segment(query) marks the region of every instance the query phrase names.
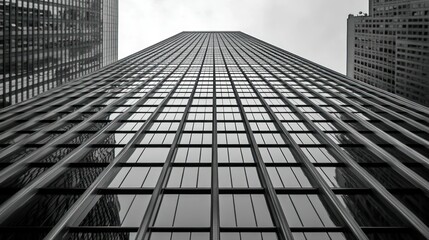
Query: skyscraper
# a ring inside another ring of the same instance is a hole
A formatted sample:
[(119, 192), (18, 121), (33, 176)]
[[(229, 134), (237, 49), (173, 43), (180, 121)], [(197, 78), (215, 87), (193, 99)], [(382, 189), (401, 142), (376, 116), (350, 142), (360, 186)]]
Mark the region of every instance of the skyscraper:
[(298, 240), (391, 239), (427, 239), (429, 235), (428, 167), (429, 109), (414, 105), (403, 99), (358, 82), (241, 32), (182, 32), (78, 80), (67, 83), (51, 92), (1, 110), (0, 135), (0, 239), (106, 239), (195, 240), (222, 239), (259, 240), (294, 239)]
[(367, 83), (429, 107), (429, 2), (425, 0), (369, 0), (369, 16), (357, 16), (349, 15), (348, 21), (347, 44), (347, 75), (351, 78)]
[(0, 4), (0, 50), (0, 108), (23, 101), (78, 77), (92, 72), (117, 60), (118, 50), (117, 46), (118, 36), (118, 0), (87, 0), (83, 1), (69, 0), (35, 1), (31, 0), (2, 0)]

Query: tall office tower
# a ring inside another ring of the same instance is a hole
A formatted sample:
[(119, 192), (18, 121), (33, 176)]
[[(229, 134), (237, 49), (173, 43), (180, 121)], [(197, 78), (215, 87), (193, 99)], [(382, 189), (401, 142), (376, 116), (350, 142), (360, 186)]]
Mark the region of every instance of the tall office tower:
[(1, 0), (0, 5), (0, 97), (0, 108), (23, 101), (109, 64), (117, 60), (118, 56), (118, 0), (55, 0), (47, 1), (25, 0)]
[(0, 240), (33, 239), (196, 240), (370, 240), (416, 240), (429, 238), (429, 150), (429, 109), (356, 81), (240, 32), (183, 32), (82, 78), (52, 90), (49, 95), (42, 95), (0, 111)]
[(349, 15), (348, 21), (347, 44), (347, 76), (356, 80), (362, 81), (429, 107), (429, 0), (369, 0), (369, 16), (357, 16)]

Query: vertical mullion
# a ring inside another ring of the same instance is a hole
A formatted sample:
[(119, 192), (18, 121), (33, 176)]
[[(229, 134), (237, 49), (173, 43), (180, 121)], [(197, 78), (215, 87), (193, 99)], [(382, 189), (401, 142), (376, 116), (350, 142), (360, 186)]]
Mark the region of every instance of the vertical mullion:
[[(265, 100), (257, 90), (248, 78), (247, 74), (242, 69), (237, 62), (236, 63), (248, 82), (268, 113), (274, 121), (283, 134), (282, 135), (284, 139), (288, 142), (298, 155), (300, 160), (303, 162), (314, 181), (318, 184), (322, 192), (328, 200), (328, 203), (334, 208), (332, 208), (336, 213), (343, 221), (349, 228), (357, 239), (369, 239), (352, 216), (342, 205), (340, 201), (336, 197), (336, 196), (324, 180), (323, 178), (311, 162), (298, 145), (294, 140), (288, 131), (286, 130)], [(237, 52), (238, 55), (253, 69), (254, 69), (248, 61)], [(256, 70), (255, 72), (262, 78)], [(227, 48), (229, 52), (230, 48)], [(237, 60), (234, 58), (235, 62)]]
[[(345, 87), (358, 91), (361, 95), (369, 96), (365, 90), (371, 89), (371, 93), (370, 97), (382, 103), (396, 108), (400, 110), (408, 113), (418, 118), (423, 118), (428, 122), (429, 109), (409, 100), (401, 97), (397, 95), (384, 91), (384, 96), (380, 98), (379, 92), (381, 90), (376, 88), (370, 85), (366, 85), (355, 82), (345, 77), (343, 77), (346, 81), (348, 85)], [(339, 75), (337, 74), (334, 75), (332, 70), (318, 64), (311, 62), (312, 65), (314, 65), (321, 70), (328, 76), (331, 77), (331, 81), (333, 81), (337, 84), (344, 86), (345, 84), (344, 82), (337, 79)], [(309, 69), (308, 60), (305, 60), (301, 57), (288, 52), (287, 51), (289, 61), (299, 62), (303, 68)], [(263, 42), (270, 50), (282, 55), (283, 57), (285, 51), (277, 47), (267, 43)], [(406, 106), (417, 110), (425, 114), (418, 113), (400, 105)], [(382, 106), (374, 102), (368, 102), (371, 104), (375, 105), (381, 109)], [(382, 98), (389, 97), (390, 102)], [(391, 101), (397, 103), (392, 106)], [(249, 38), (256, 39), (253, 37), (249, 36)], [(278, 51), (271, 50), (273, 49), (278, 50)]]
[[(5, 132), (0, 135), (0, 141), (1, 141), (8, 137), (12, 136), (16, 132), (33, 126), (42, 120), (54, 116), (59, 112), (68, 108), (74, 104), (84, 100), (84, 95), (78, 99), (71, 101), (59, 108), (54, 111), (44, 114), (34, 120), (30, 120), (25, 123), (12, 128)], [(91, 108), (90, 105), (107, 97), (111, 95), (115, 95), (116, 93), (105, 92), (95, 99), (88, 103), (77, 111), (73, 112), (53, 123), (39, 130), (44, 132), (53, 130), (56, 128), (60, 127), (60, 125), (69, 120), (74, 118), (83, 112)], [(19, 143), (21, 145), (25, 145), (25, 142), (29, 142), (30, 140), (34, 140), (34, 137), (41, 134), (41, 132), (35, 133), (24, 141)], [(114, 84), (124, 79), (128, 76), (132, 76), (132, 73), (127, 75), (114, 81), (104, 88), (110, 88), (112, 84)], [(156, 65), (145, 71), (143, 74), (149, 73), (159, 65)], [(85, 96), (85, 98), (90, 98), (91, 96), (95, 96), (101, 91), (98, 91), (89, 96)], [(13, 145), (2, 151), (10, 151), (9, 148), (12, 147), (18, 147), (20, 146)], [(143, 85), (147, 83), (145, 80), (145, 83), (135, 88), (135, 89), (143, 87)], [(0, 158), (4, 156), (5, 152), (0, 153)], [(147, 64), (140, 69), (146, 68), (148, 64)], [(161, 73), (161, 69), (157, 74)], [(113, 105), (118, 103), (112, 103)]]
[[(313, 67), (317, 68), (327, 75), (331, 77), (334, 82), (341, 85), (345, 85), (344, 81), (348, 83), (347, 87), (352, 88), (358, 91), (363, 95), (368, 96), (365, 90), (370, 90), (373, 98), (385, 104), (387, 104), (403, 111), (409, 112), (411, 114), (417, 117), (422, 117), (421, 113), (417, 113), (406, 108), (409, 107), (425, 114), (427, 119), (429, 113), (429, 109), (421, 105), (399, 96), (389, 92), (383, 90), (383, 95), (380, 94), (380, 89), (373, 86), (364, 84), (358, 83), (350, 79), (345, 76), (340, 76), (344, 79), (340, 80), (338, 78), (340, 75), (332, 70), (323, 66), (305, 59), (295, 54), (286, 51), (273, 45), (264, 42), (265, 45), (272, 49), (274, 49), (283, 54), (285, 51), (289, 56), (289, 58), (294, 58), (296, 62), (300, 62), (303, 66), (311, 64)], [(243, 33), (242, 34), (249, 38), (260, 40), (256, 38)], [(397, 104), (391, 105), (390, 101), (395, 102)], [(387, 98), (391, 101), (386, 100), (382, 98)]]
[[(6, 57), (7, 55), (5, 54), (9, 51), (7, 51), (5, 46), (8, 45), (6, 38), (6, 37), (8, 34), (7, 32), (3, 32), (3, 36), (1, 36), (2, 41), (3, 39), (2, 53), (1, 58), (2, 56), (2, 68), (4, 72), (4, 74), (2, 76), (1, 83), (0, 83), (2, 86), (2, 92), (0, 92), (2, 100), (1, 98), (1, 101), (0, 108), (5, 108), (6, 106), (6, 82), (8, 78), (5, 73), (6, 73), (8, 69), (6, 69), (6, 62), (10, 62)], [(4, 24), (7, 22), (6, 19), (6, 14), (4, 13), (1, 17)], [(4, 8), (6, 11), (6, 0), (1, 0)]]
[[(81, 145), (66, 157), (64, 158), (53, 167), (42, 175), (37, 178), (37, 179), (14, 195), (11, 199), (4, 203), (0, 207), (0, 222), (5, 221), (6, 219), (19, 205), (28, 200), (30, 195), (34, 194), (39, 186), (53, 179), (64, 171), (65, 164), (85, 155), (91, 149), (85, 148), (89, 145), (101, 141), (105, 136), (104, 134), (105, 130), (101, 130), (96, 134), (86, 141), (86, 143)], [(24, 164), (23, 160), (27, 159), (30, 161), (37, 161), (37, 154), (34, 158), (30, 156), (8, 167), (1, 172), (0, 178), (0, 182), (6, 181), (11, 176), (20, 170)], [(119, 122), (119, 120), (128, 117), (127, 113), (132, 111), (134, 108), (138, 108), (139, 103), (143, 103), (150, 95), (150, 93), (163, 83), (165, 80), (161, 81), (149, 92), (132, 107), (127, 110), (121, 117), (117, 118), (107, 125), (104, 129), (111, 127), (117, 127), (115, 123)], [(146, 125), (150, 121), (145, 121)], [(127, 93), (123, 96), (126, 97)], [(139, 130), (142, 131), (143, 127)], [(134, 135), (138, 135), (138, 131), (137, 133)], [(170, 75), (174, 72), (173, 70)], [(43, 156), (44, 152), (41, 153)], [(131, 92), (127, 94), (133, 93)], [(153, 117), (153, 113), (151, 117)]]
[[(286, 98), (276, 89), (269, 83), (271, 89), (274, 89), (281, 98), (291, 106), (293, 106), (294, 110), (318, 133), (321, 138), (336, 150), (332, 152), (338, 159), (343, 159), (346, 164), (350, 167), (360, 180), (368, 184), (373, 189), (376, 191), (377, 195), (384, 199), (388, 203), (397, 210), (397, 212), (401, 215), (425, 237), (429, 237), (429, 230), (427, 226), (398, 200), (387, 190), (370, 174), (363, 169), (359, 164), (354, 161), (336, 144), (322, 131), (299, 109)], [(294, 80), (297, 84), (326, 101), (325, 97), (302, 84)], [(295, 94), (296, 94), (311, 104), (311, 101), (302, 93), (290, 87), (288, 88), (293, 90)], [(339, 123), (336, 118), (325, 112), (320, 106), (312, 105), (314, 107), (320, 112), (324, 112), (326, 116), (330, 116), (335, 122)], [(288, 85), (284, 81), (282, 85)], [(424, 189), (427, 190), (427, 183), (425, 188), (423, 184)], [(285, 132), (284, 126), (280, 125)], [(329, 103), (334, 106), (337, 104)], [(275, 68), (279, 71), (282, 71), (280, 70), (273, 66)], [(340, 125), (344, 125), (343, 121)], [(351, 131), (349, 132), (354, 133), (355, 131)], [(252, 50), (246, 49), (252, 52)], [(268, 70), (264, 66), (264, 69)], [(269, 82), (266, 79), (265, 82)], [(250, 58), (254, 59), (249, 55)]]
[[(41, 111), (45, 109), (49, 109), (50, 106), (43, 103), (49, 103), (54, 94), (63, 95), (65, 90), (73, 89), (75, 87), (80, 85), (64, 85), (51, 91), (44, 92), (40, 94), (36, 97), (29, 99), (23, 103), (15, 104), (11, 106), (4, 109), (0, 109), (0, 112), (3, 119), (8, 119), (0, 124), (0, 129), (8, 121), (15, 121), (14, 117), (11, 115), (15, 114), (13, 110), (19, 107), (22, 112), (30, 114), (35, 111)], [(168, 45), (172, 43), (167, 42), (175, 37), (181, 37), (176, 35), (152, 46), (145, 50), (145, 52), (138, 52), (123, 59), (118, 62), (129, 61), (134, 59), (138, 57), (143, 57), (139, 55), (145, 55), (144, 57), (147, 57), (147, 55), (154, 55), (159, 54), (159, 48), (162, 47), (166, 48), (167, 47), (162, 45)], [(119, 68), (115, 71), (119, 72), (121, 70), (131, 68), (127, 65), (120, 65), (118, 66), (113, 66), (113, 68)], [(87, 75), (83, 78), (89, 78), (102, 72), (102, 70), (107, 70), (104, 68), (92, 73)], [(113, 82), (108, 83), (109, 86), (127, 76), (124, 76)], [(58, 103), (63, 103), (65, 102), (64, 106), (68, 106), (72, 102), (66, 101)], [(38, 107), (36, 108), (31, 104), (38, 102)], [(41, 98), (42, 96), (46, 96), (49, 95), (49, 98)], [(78, 80), (69, 83), (72, 84)], [(89, 97), (93, 95), (89, 95), (85, 97)], [(22, 106), (26, 106), (23, 110)], [(77, 93), (76, 96), (77, 96), (81, 93)], [(27, 112), (28, 109), (32, 110)], [(182, 39), (186, 39), (183, 36)], [(84, 97), (85, 95), (79, 96)]]
[[(423, 145), (427, 148), (429, 147), (429, 142), (426, 140), (416, 135), (405, 129), (399, 125), (388, 119), (379, 115), (372, 111), (367, 111), (360, 105), (354, 102), (348, 98), (326, 88), (323, 84), (319, 84), (315, 83), (318, 87), (322, 88), (326, 91), (333, 95), (343, 100), (349, 104), (371, 116), (393, 128), (396, 129), (406, 136)], [(382, 106), (376, 103), (365, 98), (359, 98), (359, 100), (364, 102), (367, 104), (373, 105), (389, 114), (402, 120), (408, 122), (412, 125), (416, 126), (420, 130), (425, 131), (427, 134), (429, 131), (429, 127), (422, 124), (412, 119), (408, 118)], [(354, 118), (369, 129), (373, 130), (374, 128), (371, 124), (365, 121), (361, 121), (352, 114), (345, 110), (342, 110), (351, 117)], [(324, 83), (338, 90), (338, 86), (329, 82), (330, 81), (325, 81)], [(391, 139), (391, 142), (395, 140), (389, 135), (381, 137)], [(335, 107), (340, 108), (337, 104), (333, 104)], [(288, 68), (290, 71), (294, 72), (294, 69)], [(428, 117), (423, 120), (429, 121)], [(407, 114), (411, 111), (406, 110)], [(300, 75), (300, 74), (295, 72), (295, 74)], [(307, 67), (303, 67), (307, 69)]]
[[(64, 143), (74, 137), (73, 135), (69, 134), (64, 134), (55, 139), (55, 141), (52, 141), (46, 144), (42, 147), (11, 165), (0, 171), (0, 183), (5, 181), (15, 174), (17, 174), (19, 170), (23, 168), (23, 166), (29, 162), (35, 162), (48, 154), (53, 150), (52, 147), (61, 143)], [(90, 125), (92, 120), (100, 116), (109, 110), (115, 108), (115, 105), (126, 101), (127, 97), (135, 93), (139, 89), (135, 89), (135, 91), (132, 91), (125, 94), (120, 98), (114, 101), (101, 111), (93, 115), (70, 130), (71, 131), (78, 131), (83, 130)], [(102, 129), (108, 129), (121, 119), (127, 117), (126, 112), (122, 116), (114, 120)], [(14, 150), (13, 146), (10, 148), (0, 153), (0, 158), (11, 154), (10, 151)], [(80, 150), (81, 155), (84, 151), (84, 147), (88, 144), (83, 144), (78, 147), (75, 151)], [(147, 80), (138, 87), (140, 87), (146, 84), (150, 80)], [(143, 98), (138, 101), (143, 102), (146, 98)], [(162, 81), (157, 84), (159, 87), (162, 83)], [(151, 77), (152, 80), (157, 74)], [(163, 70), (167, 68), (167, 64), (163, 69)], [(88, 140), (87, 143), (92, 141), (93, 140)], [(127, 112), (131, 112), (129, 108)], [(103, 136), (99, 136), (98, 140)], [(94, 137), (90, 139), (95, 139), (95, 135)], [(0, 214), (2, 209), (0, 208)], [(144, 96), (147, 97), (149, 94)], [(163, 72), (161, 70), (159, 73)]]
[[(203, 68), (204, 59), (207, 53), (207, 46), (205, 49), (203, 60), (201, 64), (199, 72), (194, 84), (192, 92), (177, 130), (165, 162), (162, 168), (161, 173), (159, 177), (146, 211), (140, 225), (140, 227), (137, 233), (136, 239), (149, 239), (150, 235), (150, 229), (151, 225), (155, 219), (157, 212), (160, 206), (163, 194), (163, 189), (164, 189), (171, 171), (171, 166), (174, 156), (176, 150), (179, 143), (180, 138), (183, 131), (187, 116), (188, 116), (190, 107), (191, 107), (197, 87), (200, 75)], [(185, 77), (195, 60), (198, 56), (205, 43), (208, 34), (197, 34), (205, 37), (202, 44), (195, 55), (184, 74), (183, 77)]]
[(212, 72), (213, 76), (212, 80), (213, 82), (213, 86), (212, 90), (213, 92), (212, 99), (213, 103), (212, 112), (213, 116), (212, 129), (212, 157), (211, 172), (212, 176), (211, 193), (211, 207), (212, 205), (211, 213), (211, 240), (220, 240), (220, 233), (219, 198), (219, 192), (218, 169), (218, 154), (217, 131), (217, 105), (216, 101), (217, 97), (216, 90), (216, 63), (215, 40), (214, 36), (218, 33), (212, 33), (212, 50), (213, 71)]
[[(280, 239), (285, 240), (293, 239), (293, 236), (285, 217), (282, 210), (280, 203), (277, 198), (275, 189), (272, 184), (267, 170), (264, 163), (255, 138), (248, 119), (244, 111), (244, 108), (236, 88), (235, 84), (233, 80), (220, 43), (218, 36), (217, 40), (222, 58), (228, 75), (229, 80), (235, 96), (235, 100), (236, 100), (245, 126), (246, 134), (248, 138), (251, 145), (251, 149), (254, 155), (256, 163), (257, 169), (260, 174), (262, 186), (264, 187), (265, 192), (264, 194), (267, 200), (268, 205), (271, 209), (271, 213), (276, 227), (280, 236)], [(238, 67), (239, 67), (234, 56), (230, 53), (231, 56), (234, 60)], [(229, 53), (229, 49), (227, 45), (223, 44), (227, 50)]]
[[(428, 181), (423, 178), (410, 169), (392, 155), (387, 152), (377, 145), (370, 142), (361, 134), (353, 128), (340, 119), (336, 118), (331, 114), (325, 111), (324, 109), (317, 105), (311, 105), (314, 107), (321, 113), (326, 117), (333, 120), (337, 124), (347, 131), (360, 143), (367, 147), (370, 151), (378, 156), (382, 159), (405, 178), (412, 182), (417, 186), (424, 191), (427, 196), (429, 193), (429, 185)], [(309, 91), (333, 106), (337, 105), (313, 89), (309, 88), (297, 81), (294, 81), (298, 84)], [(306, 96), (292, 88), (291, 88), (284, 82), (277, 78), (285, 86), (286, 86), (292, 90), (298, 95), (305, 99), (308, 103), (312, 104), (312, 101)], [(286, 75), (286, 73), (277, 67), (273, 66), (276, 70), (281, 72)], [(291, 69), (288, 69), (298, 75), (301, 75), (295, 72)], [(395, 146), (401, 146), (404, 144), (395, 144)], [(258, 50), (257, 51), (261, 54), (266, 55)], [(274, 58), (270, 59), (278, 63)], [(253, 49), (248, 51), (250, 51), (254, 53)], [(379, 131), (377, 128), (373, 131)], [(422, 165), (427, 166), (427, 163)], [(352, 118), (354, 116), (348, 116)]]
[[(46, 239), (59, 239), (68, 231), (67, 227), (71, 226), (82, 220), (85, 214), (90, 211), (97, 201), (96, 190), (101, 187), (113, 178), (119, 170), (114, 168), (120, 163), (127, 159), (132, 154), (131, 147), (143, 139), (145, 133), (155, 118), (171, 97), (180, 84), (183, 78), (183, 76), (174, 86), (169, 93), (163, 100), (162, 102), (147, 120), (146, 120), (144, 124), (118, 155), (109, 165), (97, 178), (85, 192), (73, 205), (68, 211), (53, 228), (45, 238)], [(180, 64), (178, 64), (175, 69), (167, 76), (163, 79), (165, 80), (179, 68)], [(192, 53), (191, 51), (182, 59), (184, 59)], [(200, 42), (201, 38), (199, 39), (196, 45)]]

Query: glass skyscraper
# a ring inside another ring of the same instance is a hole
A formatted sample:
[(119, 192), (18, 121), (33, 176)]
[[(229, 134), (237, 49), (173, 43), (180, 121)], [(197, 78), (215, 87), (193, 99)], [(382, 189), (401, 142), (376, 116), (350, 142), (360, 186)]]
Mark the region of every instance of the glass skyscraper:
[(342, 240), (347, 239), (412, 240), (429, 238), (429, 150), (429, 109), (363, 83), (353, 81), (342, 75), (257, 39), (241, 32), (182, 32), (93, 73), (22, 103), (0, 110), (0, 239), (63, 239), (230, 240)]
[(92, 72), (117, 60), (118, 56), (118, 0), (0, 0), (0, 108), (23, 101), (76, 78)]

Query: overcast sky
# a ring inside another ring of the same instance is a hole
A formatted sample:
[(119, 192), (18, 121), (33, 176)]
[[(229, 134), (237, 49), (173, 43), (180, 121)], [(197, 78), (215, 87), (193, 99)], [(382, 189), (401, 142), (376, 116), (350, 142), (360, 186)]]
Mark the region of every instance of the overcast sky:
[(368, 12), (368, 0), (119, 0), (119, 58), (122, 58), (156, 43), (181, 31), (190, 31), (231, 30), (244, 32), (344, 74), (346, 67), (346, 21), (349, 13), (357, 14), (359, 11)]

